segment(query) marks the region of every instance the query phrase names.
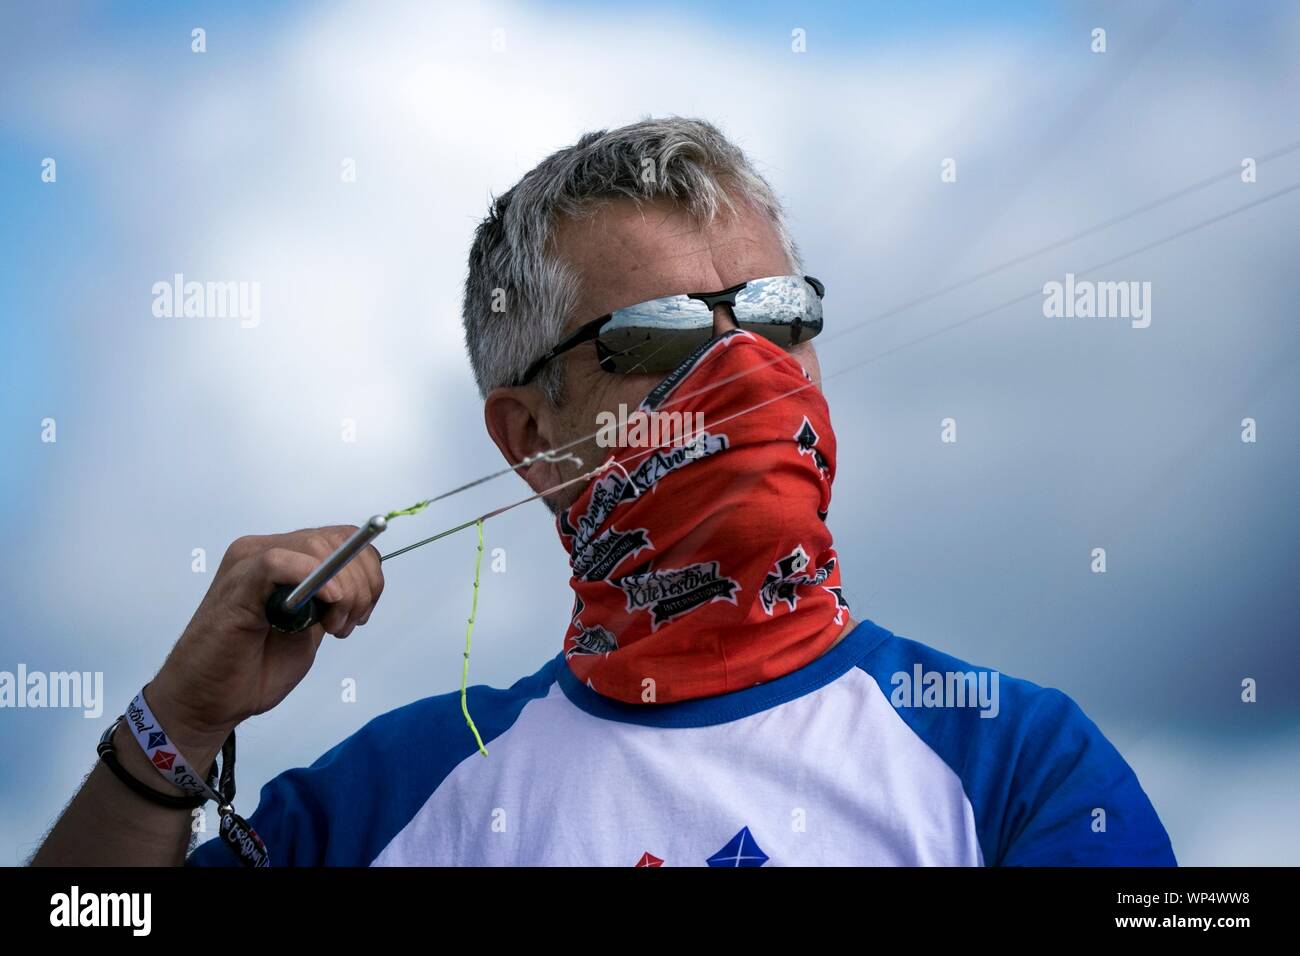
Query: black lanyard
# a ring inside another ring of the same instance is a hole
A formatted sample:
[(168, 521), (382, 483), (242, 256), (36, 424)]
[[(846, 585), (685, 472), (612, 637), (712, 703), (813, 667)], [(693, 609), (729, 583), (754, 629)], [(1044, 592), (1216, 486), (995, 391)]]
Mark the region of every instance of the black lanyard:
[(262, 839), (245, 819), (235, 812), (232, 804), (236, 790), (234, 773), (235, 761), (235, 734), (233, 729), (221, 748), (221, 765), (217, 790), (208, 787), (218, 804), (220, 838), (236, 855), (243, 865), (251, 867), (270, 867), (269, 853)]

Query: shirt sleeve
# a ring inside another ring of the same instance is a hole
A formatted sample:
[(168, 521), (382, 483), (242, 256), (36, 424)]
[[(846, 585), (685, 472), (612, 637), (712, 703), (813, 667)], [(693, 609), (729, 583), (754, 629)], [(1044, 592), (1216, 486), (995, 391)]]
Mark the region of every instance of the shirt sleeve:
[(1130, 766), (1074, 701), (1059, 691), (1041, 688), (1015, 764), (999, 864), (1013, 866), (1176, 866), (1170, 839)]
[[(307, 767), (288, 770), (275, 777), (262, 788), (258, 805), (248, 821), (265, 843), (271, 866), (367, 866), (377, 857), (461, 761), (477, 753), (477, 743), (466, 727), (457, 692), (414, 702), (375, 718)], [(490, 742), (511, 726), (529, 700), (544, 696), (553, 680), (554, 660), (506, 690), (480, 686), (468, 688), (469, 704), (484, 742)], [(239, 861), (218, 837), (197, 846), (185, 862), (193, 866), (239, 866)]]
[[(1132, 769), (1099, 729), (1063, 692), (996, 673), (999, 701), (996, 716), (982, 716), (980, 710), (968, 707), (895, 707), (895, 712), (958, 776), (972, 806), (985, 865), (1014, 866), (1175, 866), (1176, 862), (1169, 837)], [(889, 696), (891, 675), (918, 667), (928, 671), (986, 674), (991, 682), (995, 671), (971, 665), (913, 641), (891, 636), (860, 664)]]

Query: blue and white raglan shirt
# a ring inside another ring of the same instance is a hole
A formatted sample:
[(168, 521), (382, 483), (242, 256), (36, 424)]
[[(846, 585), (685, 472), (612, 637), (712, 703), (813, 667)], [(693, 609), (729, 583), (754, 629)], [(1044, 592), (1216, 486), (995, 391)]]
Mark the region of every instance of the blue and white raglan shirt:
[[(469, 707), (491, 754), (482, 757), (462, 717), (458, 692), (421, 700), (374, 719), (307, 768), (286, 771), (267, 783), (250, 821), (266, 842), (274, 865), (573, 865), (624, 866), (899, 865), (1176, 865), (1169, 838), (1133, 772), (1099, 730), (1065, 694), (969, 665), (864, 621), (819, 659), (776, 680), (724, 695), (657, 705), (629, 705), (600, 696), (575, 678), (560, 655), (507, 690), (472, 687)], [(931, 674), (967, 674), (997, 688), (996, 707), (927, 706), (910, 681)], [(191, 853), (192, 865), (238, 865), (234, 855), (216, 839)]]

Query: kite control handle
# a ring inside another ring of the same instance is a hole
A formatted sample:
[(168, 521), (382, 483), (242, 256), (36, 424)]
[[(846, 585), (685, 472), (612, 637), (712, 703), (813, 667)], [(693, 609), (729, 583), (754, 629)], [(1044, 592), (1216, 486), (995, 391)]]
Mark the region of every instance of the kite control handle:
[(320, 620), (325, 605), (314, 596), (375, 538), (387, 528), (387, 518), (382, 515), (374, 515), (319, 565), (297, 586), (282, 585), (274, 590), (266, 603), (265, 612), (268, 623), (276, 630), (286, 633), (300, 633)]
[(312, 597), (295, 611), (290, 610), (288, 599), (295, 589), (293, 585), (283, 585), (276, 588), (270, 596), (265, 607), (267, 621), (275, 630), (285, 633), (297, 633), (307, 629), (319, 620), (322, 612), (321, 603)]

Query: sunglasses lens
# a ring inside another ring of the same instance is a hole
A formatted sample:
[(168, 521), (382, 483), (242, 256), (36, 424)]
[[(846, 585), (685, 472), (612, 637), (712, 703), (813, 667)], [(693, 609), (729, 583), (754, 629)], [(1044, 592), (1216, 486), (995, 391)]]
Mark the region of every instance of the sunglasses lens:
[(778, 345), (788, 348), (815, 337), (823, 328), (821, 301), (815, 290), (800, 277), (787, 276), (756, 280), (751, 282), (737, 294), (733, 310), (738, 325), (745, 330), (761, 335)]
[[(635, 305), (614, 312), (595, 340), (601, 366), (605, 371), (623, 374), (657, 374), (671, 371), (713, 336), (713, 313), (706, 302), (682, 294)], [(765, 337), (782, 348), (789, 348), (815, 337), (823, 328), (821, 301), (816, 290), (801, 277), (787, 276), (753, 280), (735, 295), (733, 309), (738, 327)]]
[(634, 305), (615, 311), (597, 338), (598, 355), (604, 370), (625, 374), (666, 373), (676, 367), (696, 348), (712, 335), (712, 315), (705, 305), (684, 295), (677, 295)]
[(602, 369), (622, 374), (652, 374), (665, 373), (675, 368), (711, 336), (711, 318), (709, 325), (696, 328), (661, 328), (629, 327), (608, 329), (597, 338), (597, 350)]

